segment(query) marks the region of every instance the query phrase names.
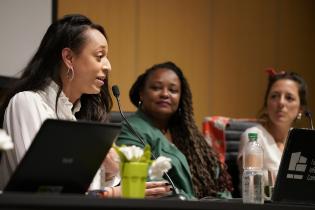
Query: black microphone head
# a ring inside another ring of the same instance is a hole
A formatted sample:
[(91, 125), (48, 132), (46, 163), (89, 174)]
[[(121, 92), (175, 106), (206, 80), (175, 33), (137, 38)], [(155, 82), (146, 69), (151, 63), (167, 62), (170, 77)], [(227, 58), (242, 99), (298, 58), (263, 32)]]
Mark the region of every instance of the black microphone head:
[(309, 117), (313, 117), (312, 116), (311, 112), (307, 110), (307, 111), (304, 112), (305, 116), (311, 118)]
[(307, 118), (309, 122), (309, 128), (313, 130), (314, 130), (313, 122), (312, 117), (312, 113), (311, 112), (307, 110), (307, 111), (304, 112), (304, 113)]
[(117, 85), (113, 85), (112, 88), (113, 95), (117, 98), (119, 98), (120, 94), (120, 93), (119, 89)]

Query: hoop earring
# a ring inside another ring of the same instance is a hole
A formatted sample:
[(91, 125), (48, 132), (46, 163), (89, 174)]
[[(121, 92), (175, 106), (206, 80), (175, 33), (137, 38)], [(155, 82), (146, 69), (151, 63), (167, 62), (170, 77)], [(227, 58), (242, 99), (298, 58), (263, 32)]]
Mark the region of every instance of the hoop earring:
[(302, 116), (302, 113), (300, 111), (297, 116), (297, 119), (300, 120), (301, 120)]
[(71, 81), (74, 79), (74, 72), (73, 67), (71, 67), (67, 69), (67, 74), (66, 72), (68, 80)]

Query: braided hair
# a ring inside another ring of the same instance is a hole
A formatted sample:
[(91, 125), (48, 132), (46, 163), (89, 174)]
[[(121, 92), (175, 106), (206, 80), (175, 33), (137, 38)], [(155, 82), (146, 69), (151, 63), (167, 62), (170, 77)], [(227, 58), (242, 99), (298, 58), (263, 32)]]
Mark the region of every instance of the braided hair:
[(215, 151), (210, 147), (208, 145), (195, 123), (192, 102), (192, 94), (189, 85), (180, 68), (176, 66), (173, 62), (164, 62), (166, 63), (157, 64), (146, 70), (146, 72), (140, 75), (130, 90), (129, 95), (132, 102), (137, 107), (140, 99), (139, 93), (143, 90), (146, 80), (152, 73), (161, 68), (170, 70), (176, 73), (181, 83), (181, 95), (178, 110), (171, 118), (168, 124), (168, 127), (171, 133), (173, 143), (177, 146), (177, 147), (187, 158), (192, 176), (193, 187), (195, 192), (196, 197), (200, 198), (208, 196), (217, 196), (218, 193), (226, 190), (232, 191), (232, 184), (230, 176), (226, 170), (226, 166), (221, 164)]

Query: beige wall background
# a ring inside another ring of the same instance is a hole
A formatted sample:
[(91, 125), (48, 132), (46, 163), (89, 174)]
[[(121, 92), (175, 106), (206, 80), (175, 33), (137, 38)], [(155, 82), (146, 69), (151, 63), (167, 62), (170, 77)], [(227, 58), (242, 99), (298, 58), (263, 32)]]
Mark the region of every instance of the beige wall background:
[[(129, 89), (139, 74), (154, 64), (170, 60), (174, 62), (181, 67), (189, 82), (192, 90), (196, 123), (201, 127), (202, 120), (206, 116), (218, 115), (236, 118), (254, 118), (262, 105), (264, 92), (267, 84), (267, 76), (263, 70), (268, 67), (273, 67), (279, 70), (290, 70), (301, 74), (306, 80), (310, 89), (309, 102), (311, 111), (315, 111), (314, 91), (315, 85), (315, 1), (309, 0), (88, 0), (58, 0), (58, 17), (71, 13), (79, 13), (87, 15), (94, 21), (104, 26), (109, 36), (110, 47), (109, 56), (112, 66), (110, 83), (120, 85), (122, 107), (126, 111), (134, 111), (135, 107), (130, 103), (128, 95)], [(119, 110), (115, 104), (114, 110)]]

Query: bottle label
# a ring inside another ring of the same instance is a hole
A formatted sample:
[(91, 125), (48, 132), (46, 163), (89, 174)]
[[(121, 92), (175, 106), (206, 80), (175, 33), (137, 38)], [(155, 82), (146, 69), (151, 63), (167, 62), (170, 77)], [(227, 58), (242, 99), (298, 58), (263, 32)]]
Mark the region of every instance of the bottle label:
[(263, 157), (258, 156), (260, 155), (254, 154), (248, 154), (244, 157), (244, 168), (251, 169), (249, 168), (253, 168), (262, 169), (263, 167)]

